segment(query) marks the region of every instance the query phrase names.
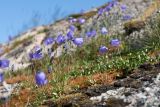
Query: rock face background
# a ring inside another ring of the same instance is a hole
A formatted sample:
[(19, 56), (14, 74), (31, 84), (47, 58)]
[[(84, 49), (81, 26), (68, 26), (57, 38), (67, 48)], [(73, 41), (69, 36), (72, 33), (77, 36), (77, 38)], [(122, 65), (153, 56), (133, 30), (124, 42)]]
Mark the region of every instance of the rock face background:
[[(160, 67), (159, 63), (154, 65), (146, 65), (142, 66), (135, 70), (131, 74), (124, 78), (118, 80), (110, 85), (105, 86), (88, 87), (74, 92), (70, 92), (77, 96), (73, 98), (69, 98), (66, 102), (62, 102), (60, 106), (69, 107), (76, 106), (78, 105), (84, 107), (125, 107), (123, 106), (132, 107), (160, 107)], [(76, 36), (85, 37), (87, 31), (92, 28), (99, 29), (104, 23), (108, 29), (108, 35), (119, 35), (126, 34), (125, 40), (129, 41), (133, 41), (142, 37), (146, 36), (146, 31), (149, 31), (148, 27), (145, 23), (152, 21), (155, 17), (159, 15), (160, 0), (120, 0), (119, 5), (125, 4), (127, 7), (127, 11), (124, 12), (120, 12), (120, 7), (114, 7), (110, 12), (111, 16), (107, 15), (107, 14), (99, 17), (97, 13), (99, 8), (91, 10), (82, 14), (70, 15), (73, 17), (79, 18), (82, 17), (86, 19), (86, 23), (81, 26), (77, 26), (76, 31)], [(60, 34), (66, 35), (70, 25), (69, 19), (64, 19), (57, 22), (46, 26), (40, 26), (36, 28), (30, 30), (22, 34), (7, 44), (4, 44), (0, 47), (5, 51), (1, 55), (1, 59), (5, 58), (10, 60), (10, 67), (6, 71), (11, 71), (15, 72), (20, 69), (24, 69), (30, 65), (29, 53), (33, 50), (35, 46), (40, 46), (43, 50), (43, 54), (47, 54), (49, 48), (50, 48), (55, 44), (53, 43), (50, 47), (45, 47), (43, 43), (47, 37), (52, 37), (56, 38)], [(65, 45), (60, 45), (51, 53), (51, 57), (60, 57), (62, 53), (63, 49)], [(46, 101), (44, 105), (51, 106), (56, 107), (54, 106), (59, 106), (59, 102)], [(70, 52), (75, 51), (76, 47), (72, 42), (68, 47)], [(132, 20), (127, 20), (121, 19), (122, 15), (124, 16), (129, 15), (132, 17)], [(137, 42), (133, 44), (137, 46), (135, 47), (140, 47)], [(106, 20), (107, 24), (102, 20)], [(97, 35), (101, 34), (97, 31)]]

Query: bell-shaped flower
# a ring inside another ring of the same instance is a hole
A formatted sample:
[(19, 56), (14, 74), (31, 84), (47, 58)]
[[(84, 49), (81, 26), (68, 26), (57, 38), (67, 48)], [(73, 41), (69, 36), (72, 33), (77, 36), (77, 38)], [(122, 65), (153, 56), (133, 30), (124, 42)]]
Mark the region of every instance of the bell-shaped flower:
[(87, 37), (91, 37), (92, 35), (92, 34), (89, 30), (86, 34)]
[(97, 33), (96, 30), (92, 30), (91, 33), (92, 37), (95, 37)]
[(39, 60), (43, 58), (43, 56), (42, 52), (33, 52), (35, 53), (32, 52), (28, 54), (30, 55), (29, 56), (31, 60)]
[(105, 28), (107, 27), (102, 27), (101, 30), (101, 34), (106, 35), (108, 32), (109, 31)]
[(127, 9), (127, 6), (123, 4), (122, 6), (121, 4), (121, 10), (124, 11)]
[(70, 25), (69, 27), (70, 31), (73, 31), (74, 32), (76, 28), (74, 25)]
[(120, 45), (120, 41), (117, 39), (112, 39), (110, 42), (111, 46), (118, 47)]
[(123, 18), (123, 20), (128, 20), (132, 19), (132, 16), (130, 15), (124, 15)]
[(107, 52), (108, 50), (109, 49), (105, 46), (101, 46), (99, 49), (99, 53), (103, 54)]
[(117, 6), (118, 4), (118, 0), (113, 0), (112, 2), (113, 6)]
[(35, 75), (35, 81), (38, 86), (42, 86), (48, 83), (48, 81), (46, 75), (43, 71), (38, 71)]
[(83, 18), (79, 18), (78, 20), (79, 24), (84, 24), (85, 23), (85, 19)]
[(106, 12), (108, 12), (113, 8), (110, 6), (106, 6), (105, 9)]
[(43, 50), (42, 49), (40, 46), (36, 45), (35, 47), (34, 45), (33, 52), (39, 53)]
[(6, 59), (2, 59), (1, 61), (0, 59), (0, 68), (4, 68), (9, 67), (9, 65), (10, 61)]
[(74, 34), (73, 31), (69, 31), (67, 34), (67, 40), (72, 40), (74, 38)]
[(78, 46), (82, 46), (84, 41), (83, 38), (75, 38), (73, 41), (74, 44)]
[(101, 7), (98, 11), (98, 15), (102, 15), (104, 11), (103, 7), (102, 9)]
[(65, 43), (65, 39), (66, 40), (64, 36), (60, 34), (60, 36), (59, 34), (56, 40), (57, 44), (60, 45), (63, 43)]
[(86, 34), (87, 37), (95, 37), (97, 33), (96, 30), (91, 30), (93, 31), (88, 31)]
[(71, 23), (73, 23), (77, 22), (77, 19), (76, 18), (72, 18), (68, 21)]
[(109, 4), (105, 7), (105, 11), (108, 12), (112, 9), (113, 5), (112, 1), (111, 3), (110, 1)]
[(54, 42), (54, 38), (50, 37), (49, 37), (45, 39), (44, 42), (45, 45), (49, 45), (53, 43)]
[(38, 46), (35, 46), (31, 52), (29, 54), (29, 58), (32, 60), (39, 60), (43, 58), (42, 49), (41, 47), (37, 45)]
[(0, 82), (1, 84), (4, 80), (4, 74), (2, 73), (0, 73)]

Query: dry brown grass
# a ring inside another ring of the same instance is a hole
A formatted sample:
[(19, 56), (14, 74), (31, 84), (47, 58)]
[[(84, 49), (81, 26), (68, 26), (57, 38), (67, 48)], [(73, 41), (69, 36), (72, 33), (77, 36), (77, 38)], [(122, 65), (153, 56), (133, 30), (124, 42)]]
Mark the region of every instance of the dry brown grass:
[(21, 83), (19, 82), (26, 81), (28, 78), (28, 76), (22, 75), (18, 75), (18, 76), (11, 78), (7, 79), (6, 82), (10, 84), (17, 83)]
[[(71, 94), (63, 96), (62, 96), (55, 101), (55, 103), (56, 107), (62, 107), (62, 105), (67, 104), (68, 104), (71, 99), (75, 100), (73, 99), (76, 98), (79, 102), (84, 101), (86, 101), (88, 98), (88, 96), (84, 94), (80, 93), (74, 93), (76, 94)], [(78, 105), (78, 107), (79, 107), (79, 106)]]
[[(68, 85), (71, 87), (79, 86), (79, 88), (84, 88), (92, 85), (99, 84), (103, 84), (107, 85), (108, 84), (112, 84), (116, 79), (116, 77), (122, 74), (121, 72), (111, 71), (112, 72), (98, 73), (94, 74), (90, 76), (82, 76), (70, 79), (69, 81), (68, 79)], [(91, 82), (92, 80), (93, 82), (93, 83)]]
[[(11, 107), (23, 107), (28, 103), (32, 102), (36, 99), (38, 90), (40, 92), (46, 92), (48, 95), (48, 97), (51, 93), (51, 87), (53, 87), (49, 84), (45, 85), (46, 86), (36, 88), (35, 90), (31, 89), (32, 86), (36, 86), (35, 85), (34, 75), (25, 75), (21, 74), (23, 75), (18, 75), (14, 77), (7, 79), (6, 82), (9, 83), (13, 84), (14, 83), (20, 83), (24, 84), (24, 87), (22, 84), (22, 86), (18, 94), (17, 96), (17, 94), (12, 96), (11, 100), (8, 102), (8, 106)], [(52, 75), (48, 75), (50, 74), (47, 75), (48, 79), (52, 79)]]
[(27, 88), (20, 90), (19, 95), (16, 95), (12, 97), (8, 104), (9, 106), (10, 107), (26, 107), (24, 106), (28, 103), (27, 102), (31, 101), (35, 98), (35, 94), (33, 93), (31, 89)]

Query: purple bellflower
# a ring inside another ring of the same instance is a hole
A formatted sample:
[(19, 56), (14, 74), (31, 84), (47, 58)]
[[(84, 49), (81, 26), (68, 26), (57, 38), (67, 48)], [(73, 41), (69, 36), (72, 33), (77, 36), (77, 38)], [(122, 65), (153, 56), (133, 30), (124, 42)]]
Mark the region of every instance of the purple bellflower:
[(123, 18), (123, 20), (128, 20), (132, 19), (132, 16), (128, 15), (124, 15)]
[(103, 7), (102, 9), (101, 7), (98, 11), (98, 15), (102, 15), (104, 11)]
[(0, 73), (0, 82), (1, 84), (4, 80), (4, 74), (2, 73)]
[(33, 49), (33, 51), (39, 53), (43, 50), (42, 49), (41, 47), (37, 45), (37, 47), (36, 45)]
[(34, 53), (29, 53), (29, 55), (30, 59), (35, 60), (39, 60), (43, 58), (43, 56), (42, 52), (36, 52)]
[(76, 28), (75, 27), (74, 25), (70, 25), (69, 27), (70, 31), (73, 31), (74, 32)]
[(46, 77), (46, 74), (44, 72), (40, 71), (38, 71), (35, 75), (35, 81), (38, 86), (42, 86), (48, 83), (48, 81)]
[(56, 40), (57, 44), (60, 45), (63, 43), (65, 43), (66, 38), (64, 37), (66, 36), (64, 36), (60, 34), (60, 36), (59, 34)]
[(86, 33), (87, 38), (88, 37), (95, 37), (97, 33), (96, 34), (96, 30), (93, 30)]
[(105, 28), (107, 27), (102, 27), (101, 30), (101, 34), (106, 35), (108, 32), (109, 31)]
[(127, 9), (127, 6), (123, 4), (122, 6), (121, 4), (121, 10), (124, 11)]
[(71, 23), (73, 23), (77, 22), (77, 19), (76, 18), (72, 18), (68, 21)]
[(10, 61), (6, 59), (2, 59), (4, 60), (0, 60), (0, 68), (5, 68), (9, 67), (9, 65)]
[(29, 58), (32, 60), (39, 60), (43, 58), (42, 49), (40, 46), (35, 46), (32, 51), (32, 52), (29, 53)]
[(99, 53), (103, 54), (107, 52), (108, 50), (109, 49), (105, 46), (101, 46), (99, 49)]
[(45, 45), (49, 45), (53, 43), (54, 41), (55, 40), (51, 37), (49, 37), (45, 39), (44, 42)]
[(74, 34), (73, 31), (69, 31), (67, 34), (67, 40), (72, 40), (74, 38)]
[(73, 41), (74, 44), (78, 46), (82, 46), (84, 41), (83, 42), (83, 38), (75, 38)]
[(111, 46), (118, 47), (120, 45), (120, 41), (117, 39), (112, 39), (110, 42)]
[(84, 24), (85, 23), (85, 19), (83, 18), (79, 18), (78, 20), (79, 24)]

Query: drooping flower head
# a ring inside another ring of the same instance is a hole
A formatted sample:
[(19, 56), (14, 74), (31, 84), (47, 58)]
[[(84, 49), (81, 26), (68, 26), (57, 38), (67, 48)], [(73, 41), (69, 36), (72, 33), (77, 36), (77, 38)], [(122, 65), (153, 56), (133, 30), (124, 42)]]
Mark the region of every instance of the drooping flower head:
[(40, 46), (35, 46), (32, 51), (32, 52), (29, 53), (29, 58), (32, 60), (39, 60), (43, 58), (42, 49)]
[(33, 52), (29, 53), (29, 56), (31, 60), (39, 60), (43, 58), (43, 54), (40, 52), (39, 54), (38, 52), (32, 53)]
[(101, 30), (101, 34), (106, 35), (108, 32), (109, 31), (105, 28), (107, 27), (102, 27)]
[(86, 34), (87, 37), (95, 37), (97, 33), (96, 34), (96, 30), (91, 30), (93, 31), (88, 31)]
[(0, 82), (1, 84), (4, 80), (4, 74), (2, 73), (0, 73)]
[(108, 12), (113, 8), (113, 3), (111, 2), (110, 1), (106, 7), (105, 6), (105, 11)]
[(102, 15), (104, 11), (103, 7), (102, 9), (101, 7), (98, 11), (98, 15)]
[(86, 20), (83, 18), (79, 18), (78, 20), (79, 24), (84, 24)]
[(105, 11), (108, 12), (115, 6), (118, 5), (118, 1), (117, 0), (113, 0), (112, 2), (111, 0), (105, 8)]
[(77, 19), (76, 18), (72, 18), (68, 21), (71, 23), (73, 23), (77, 22)]
[(121, 4), (121, 10), (124, 11), (127, 9), (127, 6), (123, 4), (122, 6)]
[(120, 46), (120, 41), (117, 39), (112, 39), (110, 42), (111, 46), (117, 47)]
[(108, 50), (109, 49), (105, 46), (101, 46), (99, 49), (99, 53), (103, 54), (107, 52)]
[(83, 42), (83, 38), (75, 38), (73, 41), (74, 44), (78, 46), (82, 46), (84, 41)]
[(60, 34), (60, 36), (59, 34), (56, 40), (57, 44), (60, 45), (63, 43), (65, 43), (65, 39), (66, 40), (64, 36)]
[(70, 25), (69, 27), (70, 31), (73, 31), (74, 32), (76, 28), (74, 25)]
[(91, 37), (92, 35), (90, 31), (89, 30), (86, 34), (87, 37)]
[(54, 42), (54, 38), (50, 37), (49, 37), (45, 39), (44, 42), (45, 45), (49, 45), (53, 43)]
[(34, 45), (33, 52), (35, 52), (39, 53), (43, 50), (42, 49), (40, 46), (36, 45), (35, 47)]
[(35, 75), (35, 81), (38, 86), (42, 86), (48, 83), (48, 81), (46, 75), (43, 71), (38, 71)]
[(109, 5), (105, 7), (105, 11), (108, 12), (113, 8), (111, 7), (113, 6)]
[(117, 0), (113, 0), (112, 3), (112, 5), (113, 7), (118, 5), (118, 1)]
[(132, 16), (130, 15), (124, 15), (123, 18), (123, 20), (131, 20), (132, 18)]
[(95, 37), (97, 33), (96, 30), (93, 30), (91, 31), (92, 37)]
[(67, 34), (67, 40), (72, 40), (74, 38), (74, 34), (73, 31), (69, 31)]
[(0, 59), (0, 68), (5, 68), (9, 67), (9, 65), (10, 61), (6, 59), (2, 59), (1, 61)]

